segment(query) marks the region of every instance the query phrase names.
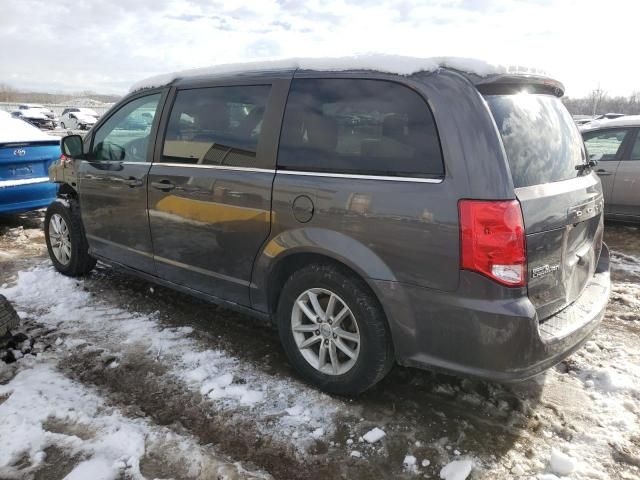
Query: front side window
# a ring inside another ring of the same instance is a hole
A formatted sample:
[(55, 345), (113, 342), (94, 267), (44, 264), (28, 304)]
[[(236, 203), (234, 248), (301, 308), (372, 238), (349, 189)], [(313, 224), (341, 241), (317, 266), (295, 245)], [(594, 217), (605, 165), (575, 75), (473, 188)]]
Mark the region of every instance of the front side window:
[(434, 120), (428, 105), (419, 94), (400, 84), (388, 81), (357, 79), (295, 79), (292, 84), (287, 103), (278, 156), (278, 168), (290, 170), (394, 176), (430, 177), (443, 175), (444, 170), (441, 151)]
[(590, 160), (605, 161), (616, 160), (621, 147), (627, 134), (627, 129), (616, 129), (612, 130), (584, 133), (585, 144)]
[(90, 159), (100, 161), (115, 161), (146, 162), (147, 158), (151, 130), (161, 96), (161, 94), (155, 94), (135, 99), (123, 106), (114, 114), (96, 131)]
[(257, 156), (257, 148), (270, 89), (270, 86), (243, 86), (217, 87), (183, 90), (178, 92), (171, 112), (166, 131), (162, 157), (162, 162), (202, 165), (216, 165), (248, 167), (259, 167)]

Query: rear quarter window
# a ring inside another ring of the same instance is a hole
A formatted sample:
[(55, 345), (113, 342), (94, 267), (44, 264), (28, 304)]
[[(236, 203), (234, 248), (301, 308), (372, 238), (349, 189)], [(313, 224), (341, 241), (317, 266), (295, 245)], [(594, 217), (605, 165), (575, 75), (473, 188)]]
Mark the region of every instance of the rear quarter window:
[(485, 97), (495, 121), (502, 139), (515, 188), (524, 187), (566, 180), (577, 177), (580, 173), (575, 167), (586, 160), (582, 138), (570, 115), (559, 99), (555, 96), (538, 94), (514, 94), (510, 95), (489, 95)]
[(606, 161), (615, 160), (626, 137), (627, 133), (627, 129), (615, 129), (613, 130), (597, 131), (584, 133), (583, 135), (589, 158), (598, 161)]
[(380, 80), (358, 79), (295, 79), (290, 89), (281, 136), (278, 163), (278, 168), (290, 170), (393, 176), (433, 177), (442, 176), (444, 172), (441, 150), (434, 120), (426, 101), (416, 92), (401, 84)]

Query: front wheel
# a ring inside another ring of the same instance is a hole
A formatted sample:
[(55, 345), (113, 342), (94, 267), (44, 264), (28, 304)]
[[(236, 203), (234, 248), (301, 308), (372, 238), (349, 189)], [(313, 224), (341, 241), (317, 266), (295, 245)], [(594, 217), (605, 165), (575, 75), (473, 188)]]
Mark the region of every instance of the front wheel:
[(83, 275), (92, 270), (96, 263), (95, 259), (88, 254), (88, 244), (82, 226), (77, 203), (74, 199), (56, 199), (48, 208), (45, 217), (45, 238), (49, 255), (55, 268), (62, 274), (75, 277)]
[(292, 274), (283, 287), (278, 306), (277, 318), (280, 338), (288, 358), (294, 367), (304, 379), (325, 391), (343, 395), (356, 395), (373, 386), (385, 376), (393, 365), (394, 357), (391, 340), (384, 313), (375, 297), (363, 280), (345, 269), (330, 265), (310, 265)]

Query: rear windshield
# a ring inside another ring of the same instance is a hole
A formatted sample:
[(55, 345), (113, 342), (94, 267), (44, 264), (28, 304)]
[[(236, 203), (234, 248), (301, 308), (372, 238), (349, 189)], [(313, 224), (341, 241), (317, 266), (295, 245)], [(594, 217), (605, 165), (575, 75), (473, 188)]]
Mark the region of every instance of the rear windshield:
[(513, 94), (511, 95), (486, 95), (486, 99), (501, 135), (511, 171), (514, 187), (524, 187), (576, 178), (580, 173), (575, 166), (584, 163), (585, 156), (582, 138), (570, 115), (558, 97), (549, 95), (533, 94)]

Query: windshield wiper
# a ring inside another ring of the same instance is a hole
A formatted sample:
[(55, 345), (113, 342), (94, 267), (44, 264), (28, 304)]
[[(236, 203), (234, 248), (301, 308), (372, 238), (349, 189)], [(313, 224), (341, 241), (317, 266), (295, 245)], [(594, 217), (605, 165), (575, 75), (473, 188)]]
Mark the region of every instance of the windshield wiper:
[(581, 164), (575, 166), (575, 170), (582, 171), (594, 168), (598, 163), (596, 160), (589, 160), (587, 163)]

